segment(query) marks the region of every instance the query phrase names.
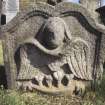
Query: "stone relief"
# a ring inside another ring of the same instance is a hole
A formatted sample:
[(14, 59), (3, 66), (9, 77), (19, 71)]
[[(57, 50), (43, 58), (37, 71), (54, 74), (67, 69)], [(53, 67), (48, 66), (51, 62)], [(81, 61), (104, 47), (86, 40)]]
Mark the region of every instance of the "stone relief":
[(91, 82), (95, 81), (101, 77), (103, 72), (103, 64), (105, 61), (105, 55), (104, 57), (105, 51), (103, 50), (104, 46), (104, 31), (100, 26), (96, 25), (94, 21), (83, 7), (74, 3), (62, 2), (54, 6), (44, 3), (38, 3), (31, 9), (27, 10), (21, 13), (5, 26), (3, 27), (4, 33), (4, 52), (6, 52), (4, 56), (4, 61), (6, 68), (8, 88), (15, 88), (32, 91), (37, 90), (46, 93), (58, 94), (61, 93), (74, 94), (81, 93), (85, 91), (85, 87), (91, 86)]
[[(22, 44), (19, 50), (20, 54), (20, 68), (17, 80), (26, 79), (30, 80), (26, 83), (23, 82), (22, 84), (20, 81), (20, 88), (31, 89), (37, 89), (41, 91), (52, 92), (52, 88), (56, 94), (57, 90), (58, 92), (63, 91), (67, 88), (67, 89), (71, 89), (70, 88), (74, 79), (92, 80), (92, 75), (89, 71), (89, 66), (90, 50), (87, 42), (80, 38), (73, 38), (71, 35), (70, 31), (64, 20), (58, 17), (50, 17), (44, 24), (42, 29), (40, 35), (36, 36), (36, 38), (30, 38), (25, 41), (24, 42), (23, 46)], [(27, 73), (26, 78), (24, 74), (22, 76), (22, 72), (26, 72), (27, 70)], [(33, 74), (28, 78), (30, 71), (33, 71)], [(43, 69), (45, 69), (45, 72), (47, 73), (44, 73)], [(32, 45), (28, 45), (28, 43), (30, 44)]]

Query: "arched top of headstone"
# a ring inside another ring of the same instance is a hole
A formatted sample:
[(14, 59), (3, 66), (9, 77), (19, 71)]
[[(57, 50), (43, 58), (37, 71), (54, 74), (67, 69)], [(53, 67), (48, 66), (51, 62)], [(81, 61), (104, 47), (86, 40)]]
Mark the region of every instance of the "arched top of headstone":
[[(37, 4), (33, 7), (30, 6), (30, 7), (23, 11), (22, 12), (20, 11), (14, 19), (10, 22), (2, 27), (2, 30), (5, 31), (9, 31), (10, 28), (11, 30), (16, 29), (11, 27), (13, 27), (19, 25), (17, 24), (22, 24), (22, 22), (23, 22), (29, 18), (33, 17), (38, 15), (43, 17), (46, 18), (54, 16), (62, 17), (71, 16), (73, 15), (74, 17), (76, 16), (79, 20), (78, 16), (83, 17), (87, 22), (90, 26), (97, 30), (100, 29), (100, 26), (96, 24), (94, 20), (88, 11), (82, 6), (81, 5), (69, 2), (62, 2), (58, 4), (54, 7), (45, 3), (41, 3), (43, 2), (39, 3), (35, 3)], [(101, 30), (98, 30), (104, 32), (104, 28), (105, 27), (101, 26)]]

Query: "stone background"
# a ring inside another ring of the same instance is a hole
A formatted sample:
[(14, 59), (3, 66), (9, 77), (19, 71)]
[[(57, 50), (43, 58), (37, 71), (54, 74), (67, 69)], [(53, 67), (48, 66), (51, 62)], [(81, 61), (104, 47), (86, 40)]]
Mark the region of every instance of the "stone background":
[(33, 4), (33, 2), (38, 2), (36, 1), (40, 2), (38, 1), (45, 2), (48, 0), (20, 0), (20, 10), (26, 9), (30, 4)]

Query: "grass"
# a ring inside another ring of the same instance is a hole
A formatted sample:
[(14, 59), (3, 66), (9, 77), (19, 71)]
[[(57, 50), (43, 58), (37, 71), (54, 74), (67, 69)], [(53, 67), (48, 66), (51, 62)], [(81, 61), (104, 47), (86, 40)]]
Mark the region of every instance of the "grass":
[(57, 96), (59, 97), (53, 96), (49, 96), (37, 93), (38, 92), (32, 93), (30, 93), (26, 92), (28, 93), (23, 93), (14, 91), (8, 92), (10, 91), (1, 90), (0, 95), (0, 105), (75, 105), (76, 102), (78, 104), (76, 105), (81, 105), (80, 102), (81, 104), (80, 100), (78, 103), (78, 100), (75, 99), (75, 101), (73, 101), (74, 99), (72, 98), (71, 100), (69, 97)]
[(92, 102), (92, 105), (105, 105), (105, 75), (104, 73), (103, 78), (100, 84), (101, 85), (97, 85), (95, 92), (89, 91), (91, 92), (87, 92), (84, 99), (87, 100), (89, 101), (87, 102)]
[(84, 98), (77, 97), (63, 96), (54, 96), (43, 94), (36, 92), (30, 93), (32, 92), (26, 92), (24, 93), (20, 91), (15, 91), (5, 90), (1, 88), (0, 93), (0, 105), (105, 105), (105, 96), (104, 98), (101, 94), (100, 96), (101, 93), (98, 93), (101, 91), (96, 91), (95, 93), (93, 92), (88, 92)]
[[(54, 96), (43, 94), (36, 92), (30, 93), (32, 92), (28, 92), (24, 93), (26, 92), (16, 91), (14, 89), (14, 91), (2, 89), (4, 88), (1, 85), (0, 92), (0, 105), (105, 105), (105, 76), (103, 76), (103, 78), (101, 82), (101, 85), (97, 87), (96, 92), (88, 91), (85, 96), (84, 98), (77, 97), (63, 96)], [(0, 43), (0, 65), (3, 65), (3, 54), (2, 50), (1, 41)]]

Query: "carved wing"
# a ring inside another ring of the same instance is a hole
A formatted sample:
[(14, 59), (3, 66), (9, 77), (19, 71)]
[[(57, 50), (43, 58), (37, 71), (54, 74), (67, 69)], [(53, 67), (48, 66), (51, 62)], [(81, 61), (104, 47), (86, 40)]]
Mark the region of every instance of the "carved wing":
[(34, 43), (37, 43), (32, 41), (29, 45), (29, 42), (28, 44), (26, 43), (22, 45), (21, 46), (19, 50), (19, 54), (20, 53), (18, 57), (20, 56), (20, 64), (17, 64), (19, 67), (17, 79), (31, 79), (35, 77), (36, 75), (41, 74), (48, 74), (50, 73), (49, 68), (45, 65), (47, 65), (52, 62), (56, 60), (56, 57), (49, 55), (46, 54), (37, 48), (38, 47), (34, 45), (37, 45)]
[(90, 54), (90, 50), (88, 44), (83, 40), (78, 38), (74, 40), (73, 41), (70, 46), (70, 51), (69, 49), (70, 53), (67, 57), (67, 61), (69, 65), (70, 69), (77, 78), (88, 80), (92, 80), (92, 74), (89, 62)]

